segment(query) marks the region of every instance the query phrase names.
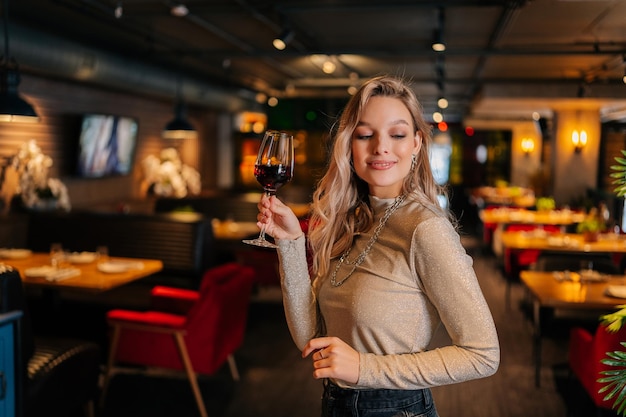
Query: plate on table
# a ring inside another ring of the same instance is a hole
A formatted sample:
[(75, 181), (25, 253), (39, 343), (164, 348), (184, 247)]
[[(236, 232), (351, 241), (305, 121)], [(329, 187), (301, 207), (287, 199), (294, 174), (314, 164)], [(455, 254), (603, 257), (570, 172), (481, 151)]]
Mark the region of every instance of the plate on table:
[(13, 259), (22, 259), (30, 257), (32, 255), (32, 251), (28, 249), (10, 249), (2, 248), (4, 249), (0, 249), (0, 258)]
[(562, 237), (552, 236), (548, 236), (547, 241), (548, 245), (554, 247), (563, 247), (567, 244), (566, 243), (565, 239)]
[(51, 266), (42, 266), (38, 267), (34, 267), (28, 268), (24, 270), (24, 274), (28, 277), (34, 277), (32, 278), (41, 277), (46, 277), (50, 275), (55, 272), (56, 268)]
[(592, 282), (600, 282), (608, 280), (608, 276), (599, 272), (594, 270), (590, 270), (586, 269), (587, 270), (582, 270), (579, 272), (581, 281)]
[(605, 295), (612, 297), (621, 298), (626, 298), (626, 285), (609, 285), (605, 290)]
[(113, 260), (98, 263), (97, 267), (100, 272), (109, 273), (120, 273), (135, 269), (143, 269), (143, 263), (135, 261)]
[(93, 252), (74, 252), (67, 254), (66, 259), (68, 262), (76, 264), (84, 264), (93, 262), (97, 259), (97, 254)]
[(25, 276), (31, 278), (44, 278), (48, 281), (52, 281), (56, 282), (60, 281), (80, 275), (80, 270), (76, 268), (56, 268), (52, 266), (42, 266), (38, 267), (34, 267), (25, 269), (24, 272)]

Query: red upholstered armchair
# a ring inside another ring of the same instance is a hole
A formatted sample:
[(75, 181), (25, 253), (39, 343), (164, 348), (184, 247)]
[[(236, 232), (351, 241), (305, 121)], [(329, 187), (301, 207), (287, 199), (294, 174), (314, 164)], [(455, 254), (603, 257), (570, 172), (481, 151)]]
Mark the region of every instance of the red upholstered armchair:
[(199, 291), (161, 286), (152, 288), (152, 310), (143, 312), (116, 309), (108, 312), (107, 320), (112, 329), (109, 355), (103, 390), (103, 400), (115, 364), (120, 363), (185, 371), (191, 385), (201, 416), (207, 416), (198, 385), (196, 374), (212, 375), (228, 360), (233, 379), (238, 380), (239, 376), (233, 354), (243, 342), (254, 273), (252, 268), (235, 263), (228, 263), (208, 270), (204, 274)]
[(603, 398), (608, 393), (600, 393), (598, 392), (604, 385), (596, 381), (603, 376), (599, 372), (606, 370), (615, 370), (616, 368), (601, 363), (602, 360), (607, 358), (606, 352), (619, 351), (624, 349), (619, 343), (626, 340), (626, 326), (614, 333), (609, 333), (604, 325), (599, 325), (594, 335), (585, 329), (576, 327), (571, 329), (570, 334), (568, 361), (570, 369), (573, 374), (580, 382), (583, 387), (590, 397), (596, 407), (606, 409), (611, 409), (614, 401), (613, 399), (604, 402)]

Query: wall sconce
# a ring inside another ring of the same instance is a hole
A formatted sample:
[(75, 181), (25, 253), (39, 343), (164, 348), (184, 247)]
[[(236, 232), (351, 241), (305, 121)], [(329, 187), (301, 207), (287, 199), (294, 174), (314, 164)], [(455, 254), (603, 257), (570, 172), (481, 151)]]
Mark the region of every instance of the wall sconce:
[(572, 143), (574, 146), (575, 153), (580, 153), (587, 143), (587, 133), (585, 130), (581, 130), (580, 133), (577, 129), (572, 132)]
[(529, 137), (526, 137), (522, 139), (521, 144), (521, 148), (523, 153), (527, 156), (534, 151), (535, 145), (535, 143), (533, 139)]

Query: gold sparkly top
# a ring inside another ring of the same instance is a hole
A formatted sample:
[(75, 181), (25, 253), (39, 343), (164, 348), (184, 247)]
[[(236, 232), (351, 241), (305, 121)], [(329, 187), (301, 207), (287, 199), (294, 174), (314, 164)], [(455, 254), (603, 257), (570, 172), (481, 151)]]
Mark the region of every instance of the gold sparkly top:
[[(492, 375), (498, 368), (500, 357), (499, 344), (495, 326), (472, 266), (472, 259), (461, 245), (460, 238), (450, 222), (414, 201), (406, 201), (390, 218), (375, 244), (363, 262), (343, 285), (336, 287), (331, 285), (329, 276), (320, 277), (311, 282), (308, 273), (304, 238), (278, 241), (284, 304), (288, 325), (293, 339), (300, 350), (316, 333), (319, 319), (324, 325), (326, 335), (339, 337), (361, 353), (358, 384), (335, 381), (338, 385), (349, 388), (417, 389), (460, 382)], [(433, 334), (441, 322), (452, 340), (450, 345), (428, 350)], [(374, 225), (394, 200), (370, 197), (375, 213)], [(360, 253), (371, 237), (371, 231), (360, 234), (355, 240), (352, 253)], [(330, 266), (331, 272), (335, 267), (335, 259)]]

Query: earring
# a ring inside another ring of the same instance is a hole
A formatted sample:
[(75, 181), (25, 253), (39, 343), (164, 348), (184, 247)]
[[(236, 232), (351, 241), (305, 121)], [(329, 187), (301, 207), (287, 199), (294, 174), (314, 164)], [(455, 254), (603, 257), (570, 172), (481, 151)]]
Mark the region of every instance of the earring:
[(412, 154), (411, 161), (411, 171), (415, 169), (417, 162), (417, 156), (416, 154)]

